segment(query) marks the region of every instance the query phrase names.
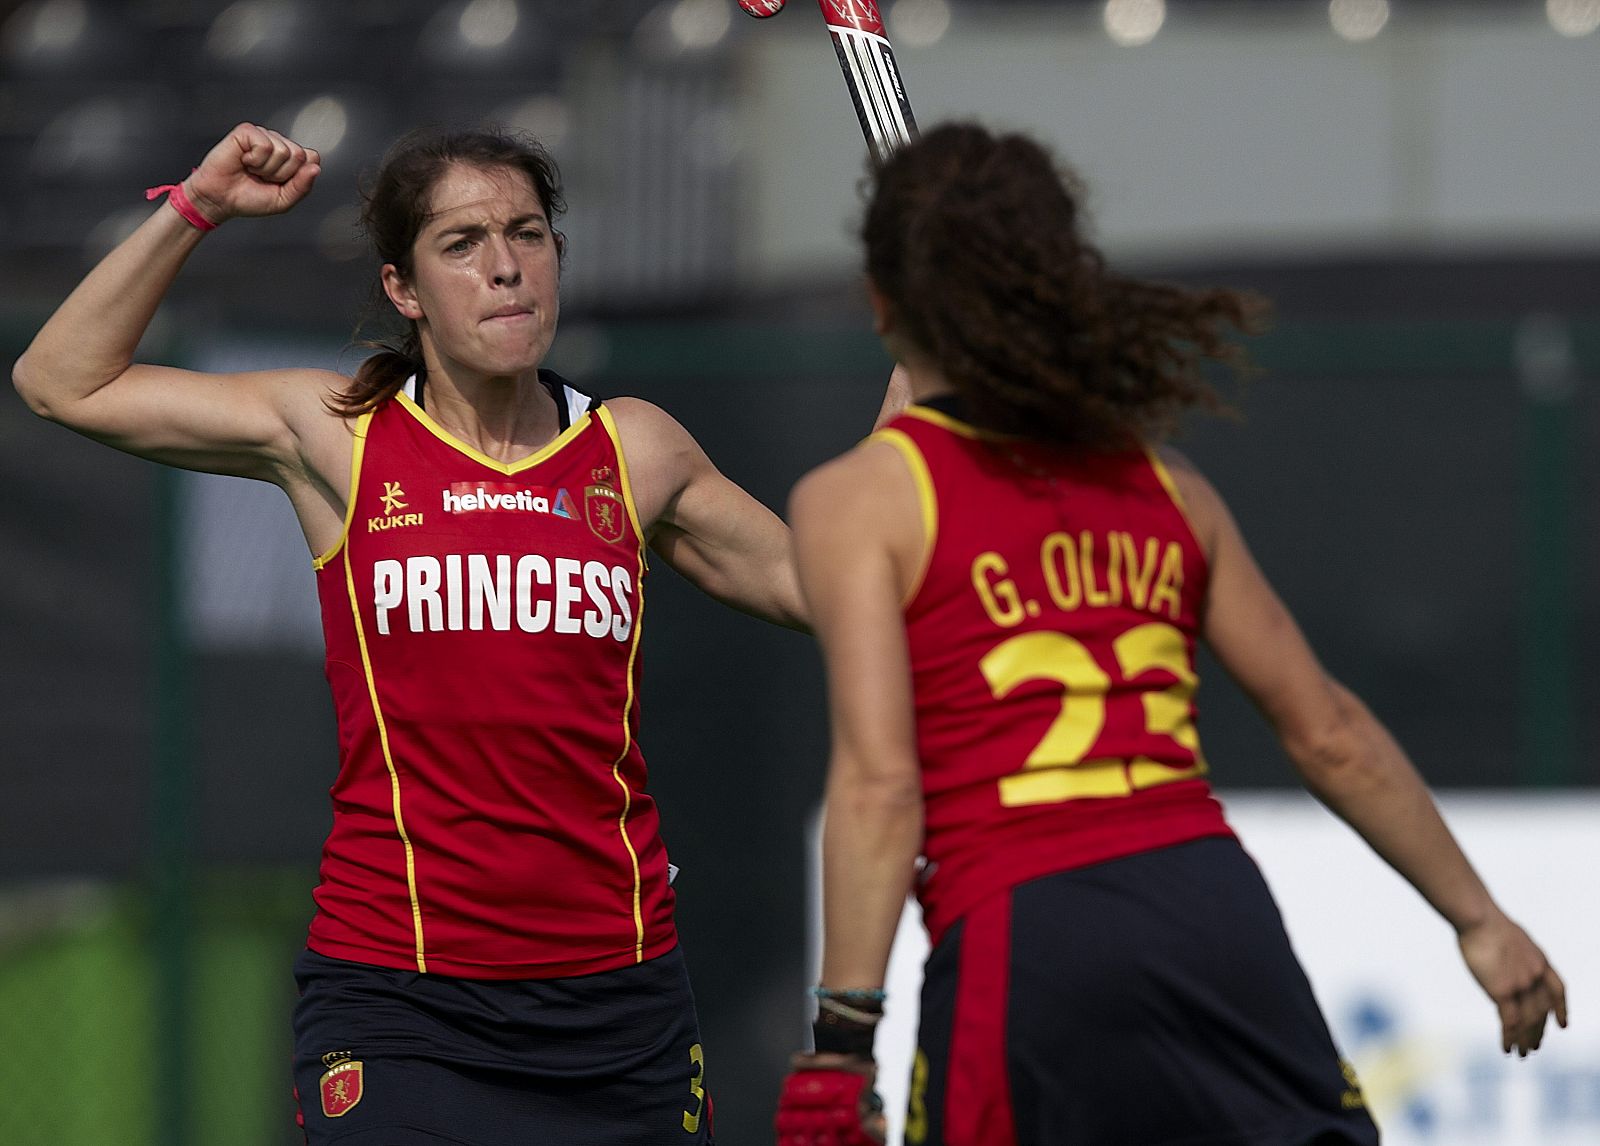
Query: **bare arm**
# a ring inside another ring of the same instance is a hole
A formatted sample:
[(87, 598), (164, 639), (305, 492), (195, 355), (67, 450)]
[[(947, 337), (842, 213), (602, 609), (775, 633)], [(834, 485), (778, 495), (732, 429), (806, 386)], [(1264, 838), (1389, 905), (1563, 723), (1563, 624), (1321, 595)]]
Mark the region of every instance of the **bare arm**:
[(1565, 987), (1538, 947), (1500, 909), (1451, 834), (1420, 775), (1388, 731), (1356, 696), (1325, 673), (1290, 614), (1259, 570), (1220, 496), (1192, 467), (1174, 457), (1168, 460), (1212, 566), (1203, 635), (1217, 657), (1273, 726), (1285, 750), (1309, 790), (1351, 826), (1453, 926), (1470, 970), (1500, 1009), (1503, 1049), (1524, 1054), (1539, 1046), (1549, 1012), (1566, 1026)]
[[(99, 263), (46, 322), (12, 372), (16, 388), (34, 411), (80, 432), (137, 455), (192, 468), (268, 478), (295, 456), (293, 424), (302, 412), (318, 408), (331, 376), (312, 370), (219, 376), (133, 363), (136, 349), (163, 298), (203, 234), (164, 203), (131, 236)], [(242, 124), (217, 145), (184, 183), (191, 200), (206, 218), (218, 223), (238, 215), (267, 215), (286, 210), (308, 192), (319, 168), (316, 155), (272, 132)]]
[[(808, 612), (796, 579), (789, 528), (779, 517), (722, 474), (684, 427), (655, 405), (637, 399), (619, 398), (608, 402), (622, 436), (637, 505), (652, 548), (680, 574), (715, 599), (754, 616), (794, 629), (808, 629)], [(896, 366), (887, 384), (875, 427), (895, 416), (908, 403), (910, 392), (904, 369)]]
[(689, 432), (660, 408), (638, 399), (622, 398), (608, 401), (621, 437), (637, 508), (653, 549), (684, 577), (717, 600), (765, 620), (797, 629), (806, 628), (806, 615), (795, 576), (788, 528), (779, 517), (718, 471)]
[(922, 840), (923, 817), (919, 762), (916, 754), (911, 679), (901, 603), (923, 546), (916, 492), (902, 459), (888, 446), (870, 443), (806, 476), (791, 497), (799, 573), (826, 664), (832, 736), (823, 838), (824, 932), (822, 984), (836, 988), (881, 988), (895, 931), (909, 893)]

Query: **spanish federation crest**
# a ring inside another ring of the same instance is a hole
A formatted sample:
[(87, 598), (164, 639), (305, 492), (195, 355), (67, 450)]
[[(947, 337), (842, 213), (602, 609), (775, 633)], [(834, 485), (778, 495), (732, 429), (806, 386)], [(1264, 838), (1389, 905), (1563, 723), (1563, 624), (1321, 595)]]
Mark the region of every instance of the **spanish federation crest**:
[(585, 489), (585, 518), (592, 531), (602, 539), (610, 543), (618, 543), (624, 535), (626, 507), (622, 495), (615, 489), (613, 472), (609, 466), (595, 468), (591, 473), (591, 483)]
[(353, 1059), (347, 1050), (323, 1055), (323, 1063), (329, 1068), (321, 1077), (319, 1084), (322, 1111), (327, 1118), (338, 1118), (346, 1114), (359, 1103), (363, 1095), (364, 1068), (361, 1061)]

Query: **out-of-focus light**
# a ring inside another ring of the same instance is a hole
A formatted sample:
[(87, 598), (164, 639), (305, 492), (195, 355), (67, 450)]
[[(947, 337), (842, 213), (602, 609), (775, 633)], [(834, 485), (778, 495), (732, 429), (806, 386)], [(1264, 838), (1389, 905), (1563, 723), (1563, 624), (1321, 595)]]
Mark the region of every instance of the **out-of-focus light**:
[(633, 39), (636, 50), (643, 56), (660, 61), (670, 61), (689, 53), (702, 52), (716, 47), (726, 36), (732, 24), (730, 0), (663, 0), (647, 12), (636, 26)]
[(16, 55), (60, 54), (69, 51), (81, 41), (88, 27), (89, 13), (84, 0), (41, 0), (17, 10), (6, 23), (4, 30), (5, 43)]
[(1107, 34), (1115, 43), (1125, 46), (1138, 46), (1149, 42), (1158, 34), (1164, 23), (1166, 14), (1164, 0), (1107, 0), (1103, 14), (1103, 20)]
[(290, 138), (303, 146), (316, 149), (325, 160), (345, 139), (349, 126), (349, 118), (345, 103), (336, 97), (325, 95), (310, 100), (294, 115), (289, 132)]
[(1377, 36), (1387, 24), (1390, 16), (1390, 6), (1387, 0), (1330, 0), (1330, 18), (1334, 31), (1344, 39), (1355, 42), (1370, 40)]
[(536, 96), (502, 107), (495, 112), (493, 117), (511, 130), (530, 135), (551, 150), (557, 150), (569, 136), (571, 124), (571, 112), (566, 102), (557, 96), (546, 94)]
[(947, 0), (895, 0), (887, 15), (892, 37), (897, 46), (916, 48), (931, 46), (943, 38), (950, 25), (951, 13)]
[(679, 45), (688, 50), (699, 50), (713, 47), (723, 39), (731, 26), (731, 14), (726, 0), (676, 0), (671, 9), (668, 21), (671, 32)]
[(471, 0), (462, 11), (458, 23), (459, 34), (464, 42), (472, 48), (487, 49), (501, 46), (512, 36), (519, 22), (519, 9), (515, 0)]
[(1579, 377), (1571, 329), (1567, 321), (1554, 314), (1534, 312), (1518, 321), (1513, 340), (1513, 357), (1520, 384), (1527, 395), (1539, 402), (1561, 402), (1573, 397)]
[(1600, 0), (1547, 0), (1546, 5), (1547, 16), (1552, 27), (1563, 36), (1575, 38), (1591, 34), (1600, 28)]
[(296, 16), (295, 6), (289, 0), (238, 0), (218, 14), (207, 33), (205, 44), (208, 53), (220, 59), (236, 60), (245, 58), (259, 51), (277, 51), (287, 46), (292, 38)]
[(33, 167), (40, 175), (53, 176), (75, 172), (104, 173), (115, 169), (122, 159), (130, 135), (128, 120), (122, 105), (113, 98), (99, 98), (76, 105), (63, 112), (50, 122), (41, 133), (33, 151)]

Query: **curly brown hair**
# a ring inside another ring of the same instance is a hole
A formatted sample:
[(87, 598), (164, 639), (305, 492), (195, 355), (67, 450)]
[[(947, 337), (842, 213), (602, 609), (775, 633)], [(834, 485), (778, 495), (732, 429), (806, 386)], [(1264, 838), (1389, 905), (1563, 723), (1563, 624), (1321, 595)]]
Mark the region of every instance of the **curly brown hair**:
[[(492, 128), (447, 131), (429, 127), (406, 134), (391, 147), (369, 185), (363, 188), (362, 225), (381, 264), (392, 264), (408, 279), (413, 271), (412, 251), (416, 238), (427, 221), (432, 190), (452, 166), (465, 165), (486, 169), (503, 168), (526, 173), (552, 227), (565, 208), (558, 166), (545, 148), (532, 138)], [(397, 392), (411, 375), (423, 376), (426, 372), (417, 325), (410, 321), (404, 334), (395, 339), (357, 339), (356, 344), (378, 351), (362, 362), (348, 388), (328, 401), (330, 409), (351, 418), (380, 406)], [(389, 313), (390, 307), (380, 285), (368, 313)], [(557, 231), (556, 239), (564, 253), (564, 237)]]
[(1234, 335), (1259, 331), (1267, 308), (1258, 296), (1226, 289), (1196, 289), (1116, 275), (1081, 231), (1083, 184), (1035, 140), (1020, 134), (996, 134), (974, 123), (941, 124), (897, 151), (873, 174), (863, 231), (868, 276), (887, 301), (897, 331), (937, 364), (981, 424), (997, 430), (1085, 448), (1120, 448), (1167, 433), (1185, 408), (1223, 409), (1223, 400), (1204, 376), (1203, 360), (1218, 361), (1243, 372), (1249, 363)]

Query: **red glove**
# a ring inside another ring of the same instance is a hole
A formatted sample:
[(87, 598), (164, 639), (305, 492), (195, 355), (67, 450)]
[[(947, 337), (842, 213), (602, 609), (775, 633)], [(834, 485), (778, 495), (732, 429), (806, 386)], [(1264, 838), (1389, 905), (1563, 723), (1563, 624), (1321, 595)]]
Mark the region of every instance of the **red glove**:
[(873, 1088), (875, 1068), (871, 1063), (839, 1055), (797, 1055), (781, 1092), (775, 1123), (777, 1146), (881, 1146), (887, 1135), (881, 1100)]

